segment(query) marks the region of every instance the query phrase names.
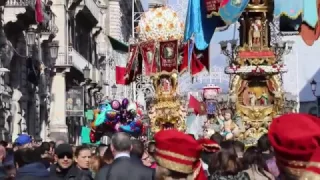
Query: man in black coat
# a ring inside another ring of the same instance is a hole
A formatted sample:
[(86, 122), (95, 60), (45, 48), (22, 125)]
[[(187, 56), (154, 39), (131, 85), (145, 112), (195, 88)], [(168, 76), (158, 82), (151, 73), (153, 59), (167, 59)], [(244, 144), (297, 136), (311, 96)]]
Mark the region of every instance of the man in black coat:
[(39, 180), (48, 179), (49, 177), (49, 173), (43, 164), (39, 162), (41, 158), (39, 153), (38, 155), (36, 151), (32, 149), (26, 148), (25, 149), (21, 149), (15, 152), (14, 155), (14, 161), (17, 167), (16, 180)]
[[(130, 152), (133, 148), (132, 142), (129, 136), (125, 133), (121, 132), (113, 135), (111, 142), (111, 149), (114, 156), (114, 160), (112, 164), (101, 169), (96, 176), (96, 180), (129, 180), (127, 179), (134, 180), (153, 180), (154, 175), (154, 171), (153, 171), (147, 167), (143, 166), (142, 161), (138, 162), (139, 156), (130, 158)], [(140, 156), (142, 156), (140, 152)]]

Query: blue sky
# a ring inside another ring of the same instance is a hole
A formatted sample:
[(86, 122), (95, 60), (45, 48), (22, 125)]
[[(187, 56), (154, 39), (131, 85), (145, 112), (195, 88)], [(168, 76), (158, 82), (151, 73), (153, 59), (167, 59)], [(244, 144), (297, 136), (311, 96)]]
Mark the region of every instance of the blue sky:
[(148, 0), (141, 0), (143, 8), (146, 10), (148, 6)]

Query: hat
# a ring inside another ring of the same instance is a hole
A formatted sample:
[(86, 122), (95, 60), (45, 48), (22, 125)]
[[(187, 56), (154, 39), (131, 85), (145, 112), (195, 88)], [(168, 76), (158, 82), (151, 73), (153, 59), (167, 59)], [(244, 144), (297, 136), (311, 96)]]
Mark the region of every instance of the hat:
[(320, 120), (316, 117), (306, 114), (287, 114), (274, 119), (270, 125), (268, 135), (270, 142), (274, 149), (278, 165), (281, 170), (292, 175), (300, 177), (301, 176), (306, 176), (311, 173), (314, 174), (308, 180), (320, 177), (320, 142)]
[(205, 180), (206, 178), (205, 174), (202, 167), (200, 160), (200, 154), (202, 150), (202, 147), (195, 139), (188, 135), (183, 133), (176, 130), (162, 130), (155, 134), (154, 138), (156, 143), (155, 144), (156, 150), (155, 154), (155, 158), (159, 165), (170, 170), (182, 173), (189, 174), (194, 173), (195, 180)]
[(20, 135), (16, 138), (15, 142), (18, 146), (22, 146), (24, 145), (32, 142), (32, 138), (28, 135), (26, 134), (22, 134)]
[(55, 150), (55, 154), (59, 156), (60, 155), (67, 154), (71, 154), (71, 155), (73, 154), (73, 150), (71, 146), (72, 145), (66, 144), (60, 144)]
[(202, 145), (203, 151), (210, 152), (216, 152), (221, 149), (221, 148), (218, 143), (213, 140), (207, 139), (206, 139), (202, 138), (204, 139), (200, 139), (199, 138), (198, 143)]

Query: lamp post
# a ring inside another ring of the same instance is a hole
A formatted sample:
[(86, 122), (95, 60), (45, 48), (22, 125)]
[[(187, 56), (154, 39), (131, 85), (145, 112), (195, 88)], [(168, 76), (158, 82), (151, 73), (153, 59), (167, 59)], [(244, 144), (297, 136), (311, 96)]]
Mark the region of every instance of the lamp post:
[[(237, 48), (238, 42), (238, 40), (237, 39), (233, 39), (235, 40), (221, 41), (219, 42), (221, 49), (221, 53), (226, 56), (227, 56), (229, 62), (233, 62), (235, 59), (237, 55), (237, 51), (238, 47)], [(230, 44), (230, 49), (228, 48), (228, 44)]]
[(290, 40), (288, 41), (280, 41), (274, 44), (274, 53), (276, 57), (277, 60), (282, 60), (283, 55), (287, 55), (288, 54), (292, 51), (292, 46), (293, 48), (294, 41), (290, 41)]
[(86, 65), (83, 70), (83, 72), (85, 80), (88, 80), (90, 77), (90, 69), (88, 65)]
[(320, 111), (319, 113), (320, 107), (320, 96), (317, 96), (316, 93), (317, 86), (317, 82), (313, 79), (310, 83), (312, 92), (313, 94), (316, 98), (316, 101), (317, 105), (316, 103), (317, 107), (317, 114), (318, 118), (320, 115)]
[(111, 88), (112, 92), (112, 93), (114, 100), (117, 93), (117, 87), (114, 83), (114, 86), (113, 84)]
[(51, 58), (50, 65), (54, 66), (53, 65), (55, 64), (55, 60), (56, 60), (58, 56), (59, 46), (59, 42), (57, 41), (51, 41), (53, 42), (49, 43), (49, 47), (50, 57)]
[(36, 30), (33, 28), (29, 28), (27, 31), (27, 45), (30, 46), (31, 46), (35, 44), (36, 34)]

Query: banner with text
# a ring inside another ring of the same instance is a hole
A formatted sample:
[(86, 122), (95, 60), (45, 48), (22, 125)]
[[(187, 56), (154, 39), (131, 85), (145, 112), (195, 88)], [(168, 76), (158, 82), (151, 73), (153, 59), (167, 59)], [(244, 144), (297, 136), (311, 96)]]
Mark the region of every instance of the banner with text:
[(178, 62), (177, 64), (178, 58), (178, 40), (172, 40), (170, 41), (166, 41), (160, 42), (160, 71), (171, 72), (177, 70), (178, 70)]
[(129, 57), (126, 68), (126, 77), (129, 78), (131, 70), (132, 70), (132, 66), (137, 55), (138, 49), (138, 45), (134, 44), (132, 44), (131, 46), (130, 44), (129, 51)]
[(68, 117), (77, 116), (84, 116), (84, 91), (83, 87), (72, 87), (67, 91), (66, 98), (66, 114)]
[(156, 45), (155, 41), (148, 41), (146, 42), (142, 42), (140, 45), (140, 49), (142, 56), (145, 68), (145, 73), (146, 75), (150, 75), (157, 72), (157, 68), (155, 58), (156, 49)]

